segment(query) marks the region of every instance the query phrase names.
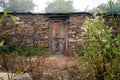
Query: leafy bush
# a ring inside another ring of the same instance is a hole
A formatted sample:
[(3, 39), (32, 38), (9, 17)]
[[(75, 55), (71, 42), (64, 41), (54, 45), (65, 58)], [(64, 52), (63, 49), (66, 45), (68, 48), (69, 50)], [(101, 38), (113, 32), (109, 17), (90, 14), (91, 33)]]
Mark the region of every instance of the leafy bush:
[(0, 47), (0, 53), (7, 53), (12, 52), (11, 48), (9, 47), (11, 46), (5, 45), (1, 46)]
[(14, 44), (13, 48), (14, 46), (14, 51), (19, 55), (29, 56), (32, 55), (49, 55), (53, 54), (53, 52), (48, 50), (36, 48), (31, 46), (20, 45), (18, 44)]
[[(87, 36), (86, 42), (81, 42), (84, 48), (84, 54), (86, 58), (86, 60), (87, 60), (91, 63), (93, 70), (92, 69), (95, 79), (96, 80), (118, 80), (118, 79), (120, 75), (120, 61), (119, 63), (120, 57), (120, 35), (118, 32), (117, 35), (112, 34), (113, 30), (114, 27), (108, 26), (104, 24), (104, 20), (105, 21), (102, 16), (94, 16), (94, 18), (88, 18), (85, 20), (84, 27), (82, 28), (85, 32), (86, 38)], [(113, 37), (114, 35), (114, 39)], [(117, 28), (118, 30), (118, 27)]]
[(39, 50), (36, 48), (34, 48), (26, 46), (22, 46), (21, 48), (16, 48), (16, 50), (14, 51), (16, 51), (18, 55), (23, 55), (27, 56), (35, 54), (39, 54)]

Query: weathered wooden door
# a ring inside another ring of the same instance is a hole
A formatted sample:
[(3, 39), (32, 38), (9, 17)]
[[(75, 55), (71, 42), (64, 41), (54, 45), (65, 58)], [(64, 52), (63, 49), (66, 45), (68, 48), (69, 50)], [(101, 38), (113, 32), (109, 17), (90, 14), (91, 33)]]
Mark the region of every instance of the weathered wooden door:
[(66, 29), (65, 20), (53, 20), (52, 23), (52, 50), (55, 51), (56, 54), (63, 54), (66, 48)]

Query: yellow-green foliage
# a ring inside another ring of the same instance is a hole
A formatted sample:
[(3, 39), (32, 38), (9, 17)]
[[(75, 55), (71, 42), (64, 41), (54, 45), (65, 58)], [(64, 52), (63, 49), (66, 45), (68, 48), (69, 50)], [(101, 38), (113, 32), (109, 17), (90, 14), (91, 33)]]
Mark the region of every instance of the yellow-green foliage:
[(120, 56), (120, 35), (118, 32), (117, 35), (112, 34), (114, 26), (108, 26), (103, 22), (105, 21), (102, 16), (94, 16), (94, 18), (86, 18), (84, 25), (84, 27), (82, 28), (85, 32), (85, 34), (87, 38), (85, 42), (86, 43), (82, 42), (81, 42), (84, 48), (84, 55), (88, 57), (85, 58), (88, 59), (90, 62), (91, 60), (93, 71), (92, 69), (95, 79), (98, 80), (117, 80), (119, 78), (120, 74), (120, 62), (119, 64)]

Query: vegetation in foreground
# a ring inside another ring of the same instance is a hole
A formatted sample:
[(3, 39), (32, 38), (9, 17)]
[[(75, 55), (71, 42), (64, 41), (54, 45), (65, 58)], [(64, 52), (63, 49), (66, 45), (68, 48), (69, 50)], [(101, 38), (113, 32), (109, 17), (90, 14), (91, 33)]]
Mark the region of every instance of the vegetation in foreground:
[[(120, 78), (120, 46), (120, 31), (119, 26), (117, 22), (118, 21), (118, 17), (115, 17), (113, 13), (111, 16), (108, 16), (109, 20), (111, 20), (112, 24), (110, 25), (105, 22), (105, 18), (104, 15), (98, 16), (94, 15), (94, 16), (90, 18), (86, 18), (83, 29), (85, 32), (86, 40), (80, 42), (84, 49), (83, 51), (84, 55), (84, 60), (89, 63), (89, 68), (91, 68), (91, 73), (89, 73), (89, 75), (93, 76), (92, 79), (93, 80), (119, 80)], [(111, 0), (110, 7), (112, 11), (113, 9), (112, 5), (112, 1)], [(88, 77), (88, 73), (87, 75), (84, 76)]]

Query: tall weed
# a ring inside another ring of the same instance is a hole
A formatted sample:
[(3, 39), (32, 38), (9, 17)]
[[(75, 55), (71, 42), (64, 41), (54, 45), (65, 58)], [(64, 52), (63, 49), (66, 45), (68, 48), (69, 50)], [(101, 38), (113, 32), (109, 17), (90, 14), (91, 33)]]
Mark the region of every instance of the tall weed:
[[(93, 73), (96, 80), (118, 80), (118, 79), (120, 75), (120, 62), (119, 64), (120, 56), (120, 33), (117, 33), (117, 35), (112, 34), (114, 26), (108, 26), (105, 24), (105, 20), (104, 20), (103, 16), (94, 16), (94, 18), (86, 18), (84, 25), (84, 27), (82, 28), (85, 32), (86, 38), (87, 38), (85, 42), (85, 43), (82, 44), (84, 48), (84, 54), (87, 60), (92, 63), (91, 66), (92, 64)], [(117, 26), (116, 28), (118, 28)]]

